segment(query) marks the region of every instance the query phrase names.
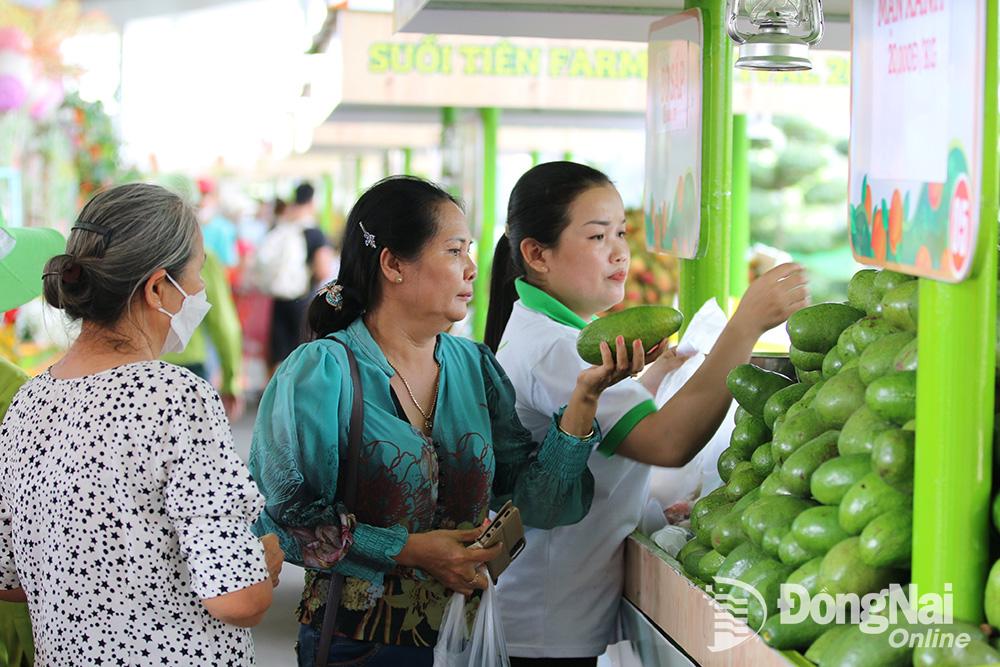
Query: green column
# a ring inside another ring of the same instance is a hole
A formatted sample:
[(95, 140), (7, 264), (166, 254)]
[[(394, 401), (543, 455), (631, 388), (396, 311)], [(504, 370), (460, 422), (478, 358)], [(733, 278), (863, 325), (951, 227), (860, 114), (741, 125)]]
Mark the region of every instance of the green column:
[(322, 205), (319, 217), (320, 227), (327, 236), (333, 236), (333, 178), (331, 174), (327, 172), (322, 175), (322, 185), (323, 189), (322, 198)]
[(482, 222), (479, 233), (477, 260), (477, 275), (474, 283), (473, 312), (473, 332), (475, 340), (483, 341), (487, 315), (491, 267), (494, 248), (494, 238), (496, 203), (497, 169), (497, 140), (500, 112), (497, 108), (480, 109), (483, 129), (483, 170), (482, 197), (480, 209)]
[(533, 150), (530, 154), (532, 167), (537, 166), (541, 161), (541, 153), (537, 150)]
[(461, 168), (457, 131), (457, 113), (454, 107), (442, 107), (440, 147), (442, 161), (441, 184), (452, 196), (461, 197), (461, 192), (459, 172)]
[(562, 156), (562, 160), (572, 162), (574, 158), (574, 155), (572, 151), (567, 150), (563, 152)]
[(403, 158), (404, 162), (403, 169), (403, 173), (407, 175), (413, 175), (412, 165), (413, 149), (411, 148), (403, 148)]
[(730, 262), (730, 296), (740, 298), (748, 287), (748, 270), (746, 257), (750, 244), (749, 198), (751, 184), (749, 168), (749, 140), (747, 134), (747, 119), (745, 114), (737, 114), (733, 116), (732, 213)]
[(912, 573), (921, 593), (944, 593), (946, 584), (952, 586), (955, 618), (978, 623), (983, 615), (982, 597), (989, 560), (990, 525), (989, 516), (991, 484), (996, 307), (998, 180), (997, 165), (997, 0), (987, 0), (983, 133), (982, 191), (978, 245), (973, 278), (956, 285), (921, 279), (919, 311), (919, 358)]
[(728, 296), (730, 289), (730, 220), (732, 169), (732, 46), (725, 28), (726, 0), (686, 0), (685, 8), (701, 8), (704, 28), (703, 51), (702, 154), (700, 259), (679, 261), (679, 304), (687, 322), (708, 299), (715, 298), (723, 309), (728, 311)]

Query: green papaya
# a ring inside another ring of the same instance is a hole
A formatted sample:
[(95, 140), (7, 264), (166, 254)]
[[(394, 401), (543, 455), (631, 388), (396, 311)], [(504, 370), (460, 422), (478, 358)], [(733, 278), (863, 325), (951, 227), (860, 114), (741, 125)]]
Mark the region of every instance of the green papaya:
[(742, 516), (742, 526), (748, 538), (757, 545), (761, 545), (766, 531), (772, 528), (778, 528), (788, 531), (795, 517), (804, 510), (815, 505), (809, 500), (782, 495), (776, 496), (764, 496), (762, 491), (762, 496), (745, 510)]
[(699, 521), (697, 528), (692, 527), (697, 540), (702, 544), (710, 548), (712, 547), (712, 532), (717, 524), (728, 515), (734, 504), (730, 502), (719, 506), (702, 516)]
[(793, 345), (789, 349), (789, 358), (794, 367), (800, 370), (807, 371), (812, 371), (821, 370), (824, 358), (824, 354), (819, 352), (808, 352), (800, 350)]
[(830, 430), (811, 440), (790, 455), (780, 468), (781, 479), (794, 495), (805, 496), (809, 494), (811, 477), (817, 468), (822, 464), (838, 455), (837, 444), (839, 432), (835, 430)]
[(726, 486), (728, 497), (734, 502), (740, 499), (752, 490), (760, 487), (766, 476), (760, 474), (752, 468), (752, 464), (745, 467), (740, 467), (734, 471), (729, 481)]
[(693, 532), (697, 524), (704, 515), (720, 506), (731, 502), (724, 487), (719, 487), (696, 501), (691, 508), (690, 518)]
[(911, 419), (915, 418), (916, 406), (916, 371), (903, 371), (889, 374), (874, 380), (868, 387), (865, 394), (865, 402), (870, 409), (881, 418), (899, 425), (904, 424)]
[(760, 487), (760, 497), (791, 496), (794, 495), (781, 479), (780, 470), (776, 467), (764, 480)]
[(856, 368), (843, 369), (835, 376), (827, 381), (824, 386), (817, 394), (811, 406), (829, 428), (841, 428), (859, 407), (865, 404), (866, 388), (860, 378)]
[(771, 443), (768, 442), (763, 444), (755, 450), (751, 458), (751, 463), (755, 471), (766, 478), (775, 468), (775, 463)]
[(898, 573), (891, 568), (869, 566), (862, 560), (860, 552), (860, 539), (856, 537), (849, 537), (828, 550), (821, 563), (819, 577), (819, 590), (832, 595), (843, 594), (852, 594), (861, 595), (882, 590), (891, 582)]
[(984, 609), (986, 618), (990, 625), (994, 627), (1000, 627), (1000, 560), (997, 560), (992, 566), (988, 576), (985, 592), (985, 598)]
[(981, 639), (971, 639), (968, 643), (962, 642), (962, 646), (951, 645), (946, 647), (930, 647), (920, 646), (914, 649), (912, 667), (980, 667), (984, 665), (1000, 663), (1000, 653), (985, 641)]
[(841, 429), (838, 447), (841, 454), (845, 456), (857, 454), (869, 454), (873, 448), (876, 437), (881, 433), (893, 428), (893, 424), (877, 415), (864, 404), (854, 412)]
[(633, 307), (602, 317), (583, 328), (577, 337), (577, 352), (589, 364), (598, 365), (602, 363), (600, 342), (608, 342), (613, 357), (615, 353), (617, 336), (623, 336), (627, 344), (628, 353), (631, 359), (632, 341), (641, 339), (644, 350), (649, 350), (679, 330), (683, 322), (683, 315), (675, 309), (668, 306), (650, 305), (644, 305)]
[(771, 439), (771, 433), (763, 419), (751, 415), (736, 425), (732, 432), (730, 440), (730, 447), (734, 448), (743, 453), (743, 460), (749, 460), (756, 448)]
[(896, 371), (916, 371), (918, 366), (918, 339), (916, 337), (900, 349), (893, 361), (893, 369)]
[(898, 332), (900, 328), (886, 320), (884, 316), (869, 316), (858, 321), (854, 326), (852, 333), (853, 339), (860, 356), (868, 346), (890, 334)]
[(782, 538), (777, 551), (778, 558), (782, 563), (796, 567), (800, 566), (822, 554), (805, 548), (798, 541), (793, 533), (789, 531)]
[(854, 323), (842, 332), (838, 339), (836, 348), (840, 357), (845, 364), (852, 360), (856, 359), (860, 354), (860, 350), (858, 349), (854, 339)]
[(886, 512), (899, 512), (911, 509), (912, 499), (909, 495), (901, 493), (885, 483), (876, 473), (872, 472), (854, 484), (847, 492), (840, 503), (838, 519), (842, 528), (851, 535), (859, 535), (871, 520)]
[(747, 541), (732, 549), (715, 574), (715, 584), (712, 590), (717, 594), (724, 594), (729, 590), (731, 585), (722, 580), (742, 580), (743, 575), (758, 563), (768, 559), (767, 555), (756, 545), (749, 541)]
[(822, 367), (822, 375), (823, 379), (828, 380), (836, 375), (841, 369), (843, 365), (843, 360), (840, 356), (838, 349), (833, 347), (826, 355)]
[(828, 506), (835, 506), (839, 504), (847, 492), (852, 486), (871, 472), (869, 454), (842, 455), (821, 464), (813, 474), (810, 483), (811, 495), (818, 501)]
[(744, 419), (752, 415), (741, 406), (737, 405), (736, 409), (734, 412), (734, 424), (738, 424)]
[(849, 305), (870, 315), (876, 314), (876, 310), (880, 303), (879, 293), (874, 286), (874, 280), (878, 273), (876, 269), (864, 269), (855, 273), (849, 282), (847, 292)]
[(779, 555), (779, 549), (782, 542), (789, 529), (787, 526), (782, 525), (780, 526), (774, 526), (766, 529), (761, 540), (761, 547), (769, 557), (780, 560)]
[(872, 282), (875, 289), (880, 303), (884, 297), (884, 295), (896, 287), (906, 282), (915, 280), (916, 277), (888, 270), (881, 270)]
[(912, 512), (908, 510), (886, 512), (872, 520), (860, 534), (859, 553), (864, 564), (875, 567), (889, 567), (910, 568), (912, 541)]
[(779, 427), (775, 430), (772, 441), (772, 447), (777, 464), (783, 463), (795, 451), (804, 444), (828, 430), (826, 424), (816, 411), (810, 407), (786, 418)]
[(909, 343), (914, 340), (914, 333), (906, 331), (891, 333), (873, 343), (864, 350), (859, 359), (858, 373), (862, 381), (867, 385), (877, 378), (895, 370), (895, 357)]
[[(825, 385), (826, 380), (822, 380), (812, 385), (800, 385), (808, 387), (804, 395), (787, 410), (783, 417), (787, 419), (811, 406), (811, 404), (819, 390)], [(780, 417), (775, 422), (772, 432), (777, 431), (779, 423)]]
[(813, 371), (804, 371), (800, 369), (796, 369), (796, 376), (799, 382), (807, 386), (815, 385), (823, 379), (822, 372), (821, 370)]
[[(822, 634), (828, 629), (829, 625), (816, 623), (810, 615), (796, 623), (790, 622), (793, 618), (786, 618), (780, 613), (769, 617), (760, 633), (765, 642), (769, 645), (780, 650), (805, 650)], [(789, 586), (799, 587), (811, 597), (817, 593), (819, 573), (822, 557), (817, 557), (806, 562), (789, 575), (785, 583)], [(779, 609), (795, 614), (801, 611), (801, 599), (797, 593), (790, 594), (783, 590), (778, 605)]]
[(790, 407), (791, 407), (803, 397), (809, 388), (801, 383), (797, 383), (779, 390), (772, 395), (765, 404), (763, 412), (763, 420), (766, 427), (770, 429), (774, 427), (774, 421), (780, 416), (786, 413)]
[(780, 389), (792, 384), (791, 380), (780, 374), (765, 370), (752, 364), (742, 364), (730, 371), (726, 379), (726, 385), (740, 406), (756, 417), (762, 418), (764, 405), (770, 396)]
[[(730, 589), (731, 612), (744, 608), (747, 610), (746, 621), (750, 628), (756, 631), (762, 627), (766, 617), (776, 612), (780, 590), (780, 586), (794, 569), (773, 559), (768, 559), (758, 563), (745, 573), (742, 578), (743, 587), (735, 586)], [(751, 595), (749, 591), (756, 591), (757, 595)]]
[(881, 433), (876, 437), (871, 456), (872, 469), (888, 484), (899, 491), (906, 493), (913, 493), (913, 482), (915, 455), (915, 433), (902, 429), (891, 429)]
[(738, 464), (747, 461), (743, 453), (737, 449), (728, 448), (721, 453), (717, 462), (717, 470), (723, 482), (728, 482), (731, 478), (733, 472)]
[(842, 331), (859, 319), (864, 316), (864, 312), (848, 305), (835, 303), (823, 303), (801, 309), (789, 317), (786, 327), (791, 343), (798, 349), (806, 352), (827, 353), (835, 344)]
[(812, 643), (806, 651), (805, 656), (810, 662), (821, 667), (825, 667), (830, 664), (826, 659), (826, 655), (832, 647), (841, 643), (842, 637), (846, 636), (850, 631), (852, 626), (848, 625), (830, 626)]
[(704, 581), (711, 581), (717, 571), (721, 566), (724, 561), (724, 556), (714, 550), (710, 550), (701, 557), (695, 567), (698, 577)]
[(919, 281), (913, 280), (902, 283), (884, 294), (882, 301), (882, 315), (888, 323), (901, 330), (916, 331), (918, 322), (919, 290)]
[(792, 523), (791, 532), (801, 546), (811, 551), (824, 554), (834, 546), (850, 536), (839, 524), (838, 515), (838, 508), (833, 506), (820, 506), (807, 509), (798, 515)]
[(735, 548), (747, 540), (745, 533), (742, 528), (741, 515), (735, 507), (725, 517), (715, 524), (711, 536), (711, 545), (715, 551), (725, 556), (732, 552)]
[(698, 565), (701, 558), (712, 550), (696, 539), (693, 547), (690, 542), (678, 552), (677, 560), (681, 563), (685, 573), (691, 576), (700, 578), (698, 574)]
[(739, 499), (735, 504), (731, 512), (740, 515), (746, 508), (760, 497), (760, 486), (752, 490)]
[(847, 626), (848, 630), (839, 637), (839, 641), (833, 644), (824, 653), (820, 666), (843, 667), (910, 667), (913, 649), (907, 644), (897, 646), (898, 642), (890, 641), (890, 631), (876, 634), (869, 634), (861, 630), (859, 626)]

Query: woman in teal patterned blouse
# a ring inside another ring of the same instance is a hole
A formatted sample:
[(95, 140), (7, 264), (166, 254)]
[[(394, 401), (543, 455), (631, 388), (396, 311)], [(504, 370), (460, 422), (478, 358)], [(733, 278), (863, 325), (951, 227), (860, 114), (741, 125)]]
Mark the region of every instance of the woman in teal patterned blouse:
[[(554, 417), (544, 441), (536, 444), (517, 418), (513, 387), (487, 347), (443, 333), (466, 316), (476, 270), (470, 256), (471, 233), (459, 204), (446, 192), (418, 178), (394, 177), (376, 184), (359, 199), (347, 219), (339, 280), (325, 287), (310, 306), (309, 321), (318, 339), (299, 347), (279, 368), (263, 395), (254, 431), (250, 468), (268, 502), (257, 529), (279, 534), (287, 560), (307, 567), (306, 584), (300, 607), (299, 664), (312, 666), (324, 613), (330, 571), (346, 576), (329, 662), (367, 658), (366, 665), (430, 665), (444, 608), (452, 590), (470, 595), (469, 614), (479, 602), (471, 593), (487, 584), (477, 567), (498, 551), (468, 550), (489, 510), (512, 498), (527, 525), (545, 528), (578, 522), (590, 508), (594, 484), (586, 460), (601, 438), (593, 418), (601, 391), (643, 367), (642, 346), (633, 344), (633, 365), (628, 367), (624, 340), (617, 340), (616, 363), (605, 344), (603, 365), (581, 372), (572, 401)], [(356, 507), (338, 506), (337, 483), (340, 460), (345, 459), (352, 390), (345, 349), (332, 338), (345, 342), (357, 357), (366, 411)]]

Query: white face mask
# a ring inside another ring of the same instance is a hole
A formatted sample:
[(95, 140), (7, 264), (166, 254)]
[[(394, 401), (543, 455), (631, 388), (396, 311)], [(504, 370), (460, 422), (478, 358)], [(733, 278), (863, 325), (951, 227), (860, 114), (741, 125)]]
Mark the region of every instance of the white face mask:
[(167, 277), (180, 293), (185, 297), (180, 308), (177, 313), (171, 313), (161, 307), (157, 309), (171, 318), (170, 328), (160, 354), (177, 353), (182, 352), (186, 347), (189, 341), (211, 307), (207, 300), (204, 288), (196, 294), (188, 295), (181, 287), (168, 273)]

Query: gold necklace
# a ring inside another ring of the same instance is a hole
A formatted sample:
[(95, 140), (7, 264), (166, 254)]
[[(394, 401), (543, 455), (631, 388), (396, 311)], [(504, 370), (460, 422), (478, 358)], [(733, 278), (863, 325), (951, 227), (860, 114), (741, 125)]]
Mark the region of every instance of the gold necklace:
[(440, 364), (436, 360), (437, 370), (433, 394), (433, 400), (429, 410), (425, 412), (417, 400), (409, 384), (405, 378), (393, 364), (387, 360), (387, 362), (403, 383), (406, 390), (412, 402), (424, 419), (424, 431), (428, 433), (432, 431), (433, 425), (433, 416), (436, 405), (440, 376)]

